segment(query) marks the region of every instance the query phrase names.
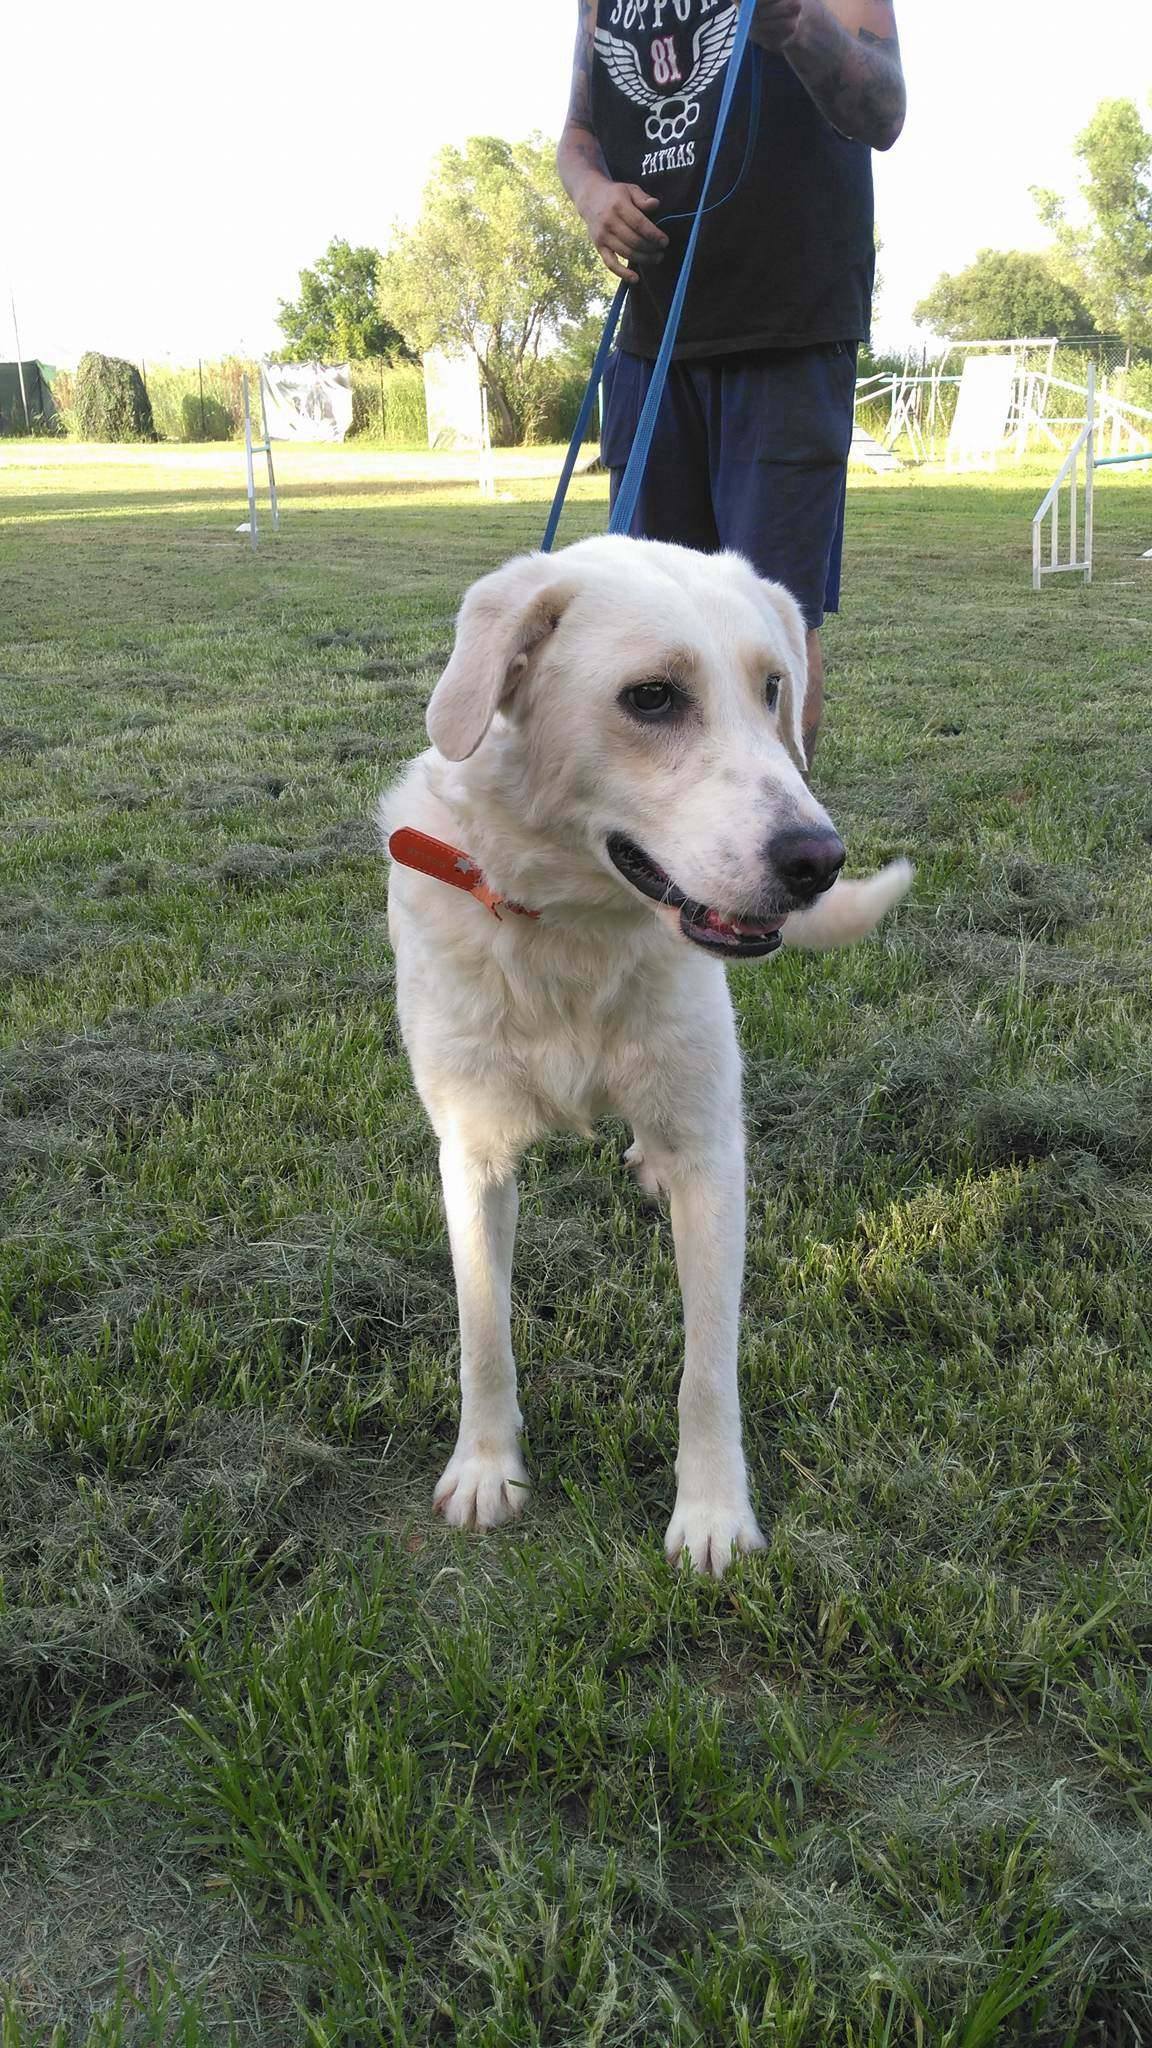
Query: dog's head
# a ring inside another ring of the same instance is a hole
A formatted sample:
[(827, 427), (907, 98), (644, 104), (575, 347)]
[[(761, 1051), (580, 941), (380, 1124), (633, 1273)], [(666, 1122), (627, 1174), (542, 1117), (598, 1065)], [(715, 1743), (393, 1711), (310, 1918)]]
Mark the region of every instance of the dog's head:
[(832, 886), (845, 850), (804, 778), (803, 724), (807, 669), (804, 621), (784, 587), (759, 578), (742, 558), (619, 538), (599, 538), (550, 556), (522, 556), (471, 588), (460, 611), (454, 652), (428, 707), (428, 731), (439, 752), (456, 762), (474, 755), (496, 721), (490, 744), (512, 749), (526, 827), (591, 857), (632, 895), (648, 898), (677, 934), (719, 955), (750, 956), (774, 950), (783, 920)]

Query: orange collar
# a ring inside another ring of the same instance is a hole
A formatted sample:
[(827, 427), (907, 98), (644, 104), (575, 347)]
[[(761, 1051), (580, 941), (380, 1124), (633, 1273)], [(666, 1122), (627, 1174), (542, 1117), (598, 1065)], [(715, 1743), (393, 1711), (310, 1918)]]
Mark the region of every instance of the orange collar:
[(501, 909), (533, 919), (538, 918), (540, 913), (490, 889), (480, 868), (470, 856), (438, 839), (412, 828), (402, 827), (392, 832), (388, 841), (388, 851), (392, 859), (408, 867), (475, 896), (500, 921)]

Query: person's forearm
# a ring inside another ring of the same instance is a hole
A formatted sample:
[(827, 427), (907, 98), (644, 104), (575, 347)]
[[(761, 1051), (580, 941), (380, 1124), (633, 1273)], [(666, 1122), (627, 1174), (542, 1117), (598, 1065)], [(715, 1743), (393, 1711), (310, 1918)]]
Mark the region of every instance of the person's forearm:
[(587, 219), (589, 197), (599, 184), (609, 179), (608, 169), (592, 124), (592, 73), (597, 0), (578, 0), (578, 24), (574, 54), (569, 105), (564, 126), (557, 149), (557, 168), (566, 192), (579, 212)]
[(786, 59), (828, 121), (843, 134), (881, 151), (890, 148), (901, 132), (907, 103), (896, 38), (881, 38), (862, 28), (855, 36), (840, 23), (823, 0), (804, 0), (796, 28), (782, 49)]
[(593, 131), (570, 116), (566, 122), (557, 147), (557, 168), (564, 188), (577, 210), (586, 218), (588, 197), (598, 184), (609, 181), (609, 172), (599, 143)]
[(635, 185), (613, 180), (595, 132), (575, 108), (571, 108), (557, 148), (557, 166), (564, 188), (583, 219), (593, 245), (612, 276), (630, 284), (637, 282), (637, 271), (629, 266), (642, 260), (658, 261), (669, 238), (648, 216), (659, 206), (656, 198)]
[(630, 285), (638, 282), (638, 273), (630, 267), (630, 260), (639, 261), (642, 255), (657, 261), (668, 237), (648, 217), (658, 206), (657, 198), (631, 183), (613, 179), (592, 124), (592, 71), (597, 0), (579, 0), (579, 19), (568, 111), (555, 158), (563, 186), (583, 219), (594, 247), (612, 276)]

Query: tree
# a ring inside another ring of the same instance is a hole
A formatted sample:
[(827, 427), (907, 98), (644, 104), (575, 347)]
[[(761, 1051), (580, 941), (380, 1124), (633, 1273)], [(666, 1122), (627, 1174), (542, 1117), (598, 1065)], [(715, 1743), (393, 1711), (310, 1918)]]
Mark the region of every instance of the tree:
[(1074, 289), (1055, 275), (1049, 258), (1043, 254), (1020, 251), (999, 251), (985, 248), (960, 274), (942, 274), (926, 297), (914, 308), (913, 319), (942, 335), (959, 340), (1086, 335), (1096, 331), (1090, 313)]
[(288, 360), (315, 361), (378, 358), (391, 360), (404, 354), (399, 334), (381, 314), (378, 302), (380, 255), (376, 250), (335, 238), (313, 268), (300, 271), (298, 299), (280, 302), (278, 322), (286, 338), (285, 356)]
[(1051, 191), (1034, 187), (1032, 195), (1042, 221), (1054, 232), (1060, 273), (1076, 285), (1102, 331), (1121, 335), (1129, 345), (1152, 341), (1152, 137), (1132, 100), (1103, 100), (1076, 142), (1074, 151), (1085, 167), (1080, 189), (1088, 217), (1069, 221), (1066, 203)]
[(443, 149), (424, 193), (419, 219), (410, 231), (399, 234), (382, 265), (381, 306), (413, 350), (473, 348), (489, 395), (498, 438), (507, 442), (524, 437), (540, 392), (540, 352), (568, 321), (583, 321), (599, 293), (600, 266), (579, 219), (563, 191), (555, 168), (553, 144), (538, 135), (513, 145), (496, 137), (472, 137), (460, 148)]

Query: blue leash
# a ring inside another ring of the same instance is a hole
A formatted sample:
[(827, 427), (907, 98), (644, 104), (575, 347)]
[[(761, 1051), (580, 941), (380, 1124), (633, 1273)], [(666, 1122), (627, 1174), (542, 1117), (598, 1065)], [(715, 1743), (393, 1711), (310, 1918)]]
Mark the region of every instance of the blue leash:
[(598, 347), (559, 479), (541, 544), (540, 552), (550, 552), (558, 529), (567, 492), (614, 339), (628, 288), (626, 282), (621, 282), (613, 299)]
[[(704, 213), (714, 210), (707, 200), (754, 15), (757, 0), (740, 0), (740, 12), (725, 76), (710, 153), (677, 282), (632, 447), (609, 520), (609, 534), (628, 533), (635, 510), (675, 342)], [(539, 551), (551, 552), (569, 484), (619, 322), (628, 286), (622, 282), (613, 299), (564, 463)], [(741, 182), (754, 146), (759, 97), (754, 77), (752, 110), (744, 159), (735, 183), (716, 205), (724, 204)], [(680, 220), (685, 214), (666, 217)]]

